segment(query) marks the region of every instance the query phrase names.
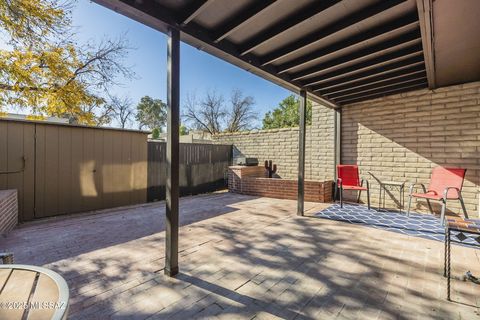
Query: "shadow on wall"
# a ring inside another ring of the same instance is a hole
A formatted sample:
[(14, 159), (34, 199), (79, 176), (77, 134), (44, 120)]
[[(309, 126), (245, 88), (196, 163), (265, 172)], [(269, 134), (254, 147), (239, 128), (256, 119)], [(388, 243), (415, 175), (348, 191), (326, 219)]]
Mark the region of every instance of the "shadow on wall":
[(233, 157), (234, 161), (238, 158), (242, 157), (246, 157), (237, 146), (233, 145), (232, 148), (233, 153)]
[(81, 161), (74, 161), (70, 163), (63, 163), (55, 168), (60, 171), (66, 170), (70, 173), (63, 175), (52, 175), (49, 168), (36, 173), (37, 178), (41, 177), (41, 181), (37, 181), (35, 191), (35, 218), (39, 218), (118, 207), (146, 202), (146, 161), (123, 163), (103, 163), (96, 159)]
[[(435, 92), (424, 90), (408, 94), (397, 95), (343, 108), (342, 131), (342, 163), (347, 164), (358, 164), (363, 178), (369, 179), (372, 189), (377, 191), (371, 193), (374, 206), (378, 201), (378, 185), (366, 171), (370, 171), (381, 180), (407, 181), (405, 195), (408, 203), (408, 189), (411, 183), (423, 183), (428, 186), (432, 168), (436, 166), (467, 168), (463, 191), (463, 195), (469, 214), (477, 217), (478, 203), (478, 190), (480, 183), (480, 107), (477, 99), (480, 88), (480, 82), (472, 88), (465, 89), (461, 86), (440, 89)], [(420, 199), (416, 204), (413, 199), (411, 208), (423, 211), (428, 210), (426, 201)], [(447, 205), (455, 212), (459, 212), (460, 207), (458, 201), (453, 200)], [(440, 203), (433, 201), (435, 211), (439, 210)], [(467, 94), (474, 95), (470, 101)], [(397, 196), (395, 191), (390, 196)], [(363, 194), (362, 200), (367, 201)]]

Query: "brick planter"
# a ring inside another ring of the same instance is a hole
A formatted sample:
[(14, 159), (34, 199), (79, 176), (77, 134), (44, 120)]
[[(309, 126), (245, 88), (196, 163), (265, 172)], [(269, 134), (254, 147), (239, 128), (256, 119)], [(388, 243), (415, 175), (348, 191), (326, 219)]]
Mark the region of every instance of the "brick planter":
[[(244, 166), (229, 166), (228, 181), (229, 191), (234, 193), (282, 199), (297, 199), (297, 180), (289, 179), (266, 178), (266, 172), (263, 166), (254, 166), (250, 167)], [(305, 201), (318, 202), (332, 202), (332, 181), (319, 181), (305, 180)]]
[(12, 230), (18, 223), (18, 211), (17, 190), (2, 190), (0, 193), (0, 234), (5, 234)]

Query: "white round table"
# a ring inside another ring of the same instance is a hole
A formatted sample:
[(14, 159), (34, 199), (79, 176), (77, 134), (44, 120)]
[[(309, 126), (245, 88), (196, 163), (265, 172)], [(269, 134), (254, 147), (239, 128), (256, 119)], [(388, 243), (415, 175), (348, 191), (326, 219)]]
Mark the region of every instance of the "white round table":
[(69, 290), (66, 281), (54, 271), (41, 267), (28, 265), (12, 264), (4, 264), (0, 266), (0, 319), (50, 319), (58, 320), (67, 318), (69, 303)]

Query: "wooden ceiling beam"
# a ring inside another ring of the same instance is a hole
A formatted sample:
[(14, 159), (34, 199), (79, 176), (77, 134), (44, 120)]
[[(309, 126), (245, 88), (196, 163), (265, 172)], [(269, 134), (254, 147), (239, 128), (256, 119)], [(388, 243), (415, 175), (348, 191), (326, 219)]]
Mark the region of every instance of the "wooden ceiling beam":
[(341, 99), (334, 101), (342, 105), (354, 103), (373, 99), (387, 96), (391, 95), (419, 89), (427, 88), (427, 79), (420, 81), (417, 83), (403, 85), (400, 85), (386, 89), (380, 90), (367, 94), (359, 94), (358, 96), (352, 97), (345, 99)]
[(221, 30), (216, 34), (214, 42), (218, 42), (222, 40), (243, 26), (252, 19), (259, 15), (261, 12), (276, 2), (276, 0), (264, 0), (252, 2), (254, 3), (249, 6), (234, 17), (229, 19), (225, 24), (216, 29)]
[(389, 9), (405, 2), (405, 0), (383, 0), (358, 11), (352, 13), (346, 17), (332, 23), (324, 27), (314, 31), (305, 36), (274, 51), (266, 55), (261, 58), (262, 65), (267, 65), (293, 54), (300, 50), (304, 49), (317, 43), (323, 39), (360, 22), (382, 13)]
[(399, 70), (395, 72), (383, 74), (368, 79), (350, 83), (336, 88), (332, 88), (329, 90), (320, 90), (316, 91), (323, 95), (330, 97), (334, 95), (352, 91), (357, 90), (371, 86), (375, 84), (379, 84), (396, 79), (400, 79), (407, 76), (412, 75), (417, 75), (421, 73), (425, 73), (425, 68), (423, 64), (419, 64), (410, 68)]
[(417, 7), (420, 25), (425, 64), (427, 72), (428, 84), (429, 88), (432, 89), (436, 88), (435, 67), (434, 42), (434, 38), (433, 17), (432, 8), (433, 10), (432, 0), (417, 0)]
[(273, 38), (302, 23), (316, 15), (326, 10), (342, 0), (326, 0), (319, 2), (314, 2), (305, 8), (286, 17), (260, 33), (249, 40), (245, 44), (241, 46), (241, 55), (245, 55), (249, 53), (262, 45), (263, 45)]
[(361, 88), (354, 88), (348, 91), (332, 94), (326, 95), (326, 97), (334, 100), (341, 99), (355, 95), (372, 92), (380, 89), (389, 88), (393, 86), (415, 82), (416, 83), (421, 80), (425, 82), (426, 78), (425, 70), (421, 71), (416, 73), (404, 75), (403, 77), (397, 77), (380, 82), (370, 84)]
[(360, 62), (353, 65), (332, 71), (309, 79), (301, 82), (305, 87), (309, 87), (317, 85), (336, 77), (345, 77), (348, 75), (375, 68), (380, 68), (389, 64), (402, 61), (422, 54), (421, 44), (415, 44), (408, 47), (388, 53), (384, 55)]
[(367, 59), (378, 57), (392, 52), (396, 52), (401, 49), (413, 45), (421, 43), (420, 34), (417, 29), (414, 31), (395, 38), (384, 41), (378, 44), (361, 49), (351, 53), (319, 64), (298, 72), (289, 75), (291, 79), (295, 81), (307, 78), (323, 73), (327, 72), (331, 69), (337, 69), (346, 64), (351, 64), (357, 61), (364, 61)]
[(277, 66), (278, 73), (284, 73), (296, 68), (300, 67), (306, 64), (310, 64), (316, 60), (321, 59), (330, 54), (336, 54), (341, 51), (352, 47), (357, 46), (373, 41), (377, 38), (384, 37), (390, 35), (398, 35), (412, 30), (419, 27), (419, 22), (416, 13), (414, 13), (400, 18), (393, 22), (381, 27), (376, 26), (368, 31), (357, 34), (344, 40), (342, 40), (326, 47), (320, 49), (296, 59)]
[(184, 10), (184, 14), (183, 15), (180, 19), (180, 23), (183, 25), (187, 25), (189, 23), (196, 17), (204, 11), (213, 1), (214, 0), (195, 0), (189, 7)]
[(381, 75), (387, 75), (394, 72), (404, 70), (416, 66), (425, 68), (424, 67), (423, 57), (419, 51), (416, 55), (408, 58), (397, 61), (393, 61), (392, 63), (373, 68), (367, 68), (363, 72), (360, 68), (360, 72), (354, 71), (346, 74), (332, 75), (327, 78), (318, 85), (310, 87), (313, 92), (320, 92), (323, 90), (328, 90), (335, 89), (339, 87), (349, 86), (356, 83), (358, 81), (371, 79)]

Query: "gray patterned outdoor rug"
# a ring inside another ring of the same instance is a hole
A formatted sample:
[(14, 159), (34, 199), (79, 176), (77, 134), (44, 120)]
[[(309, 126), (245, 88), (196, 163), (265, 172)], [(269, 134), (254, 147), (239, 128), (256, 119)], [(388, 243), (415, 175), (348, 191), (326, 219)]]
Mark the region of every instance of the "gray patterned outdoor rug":
[[(315, 214), (316, 217), (356, 224), (403, 234), (418, 237), (444, 242), (444, 227), (441, 226), (439, 217), (428, 214), (420, 214), (411, 212), (409, 218), (405, 212), (401, 213), (393, 211), (381, 210), (374, 208), (368, 210), (366, 206), (351, 204), (344, 204), (342, 209), (339, 204), (335, 204)], [(467, 244), (479, 244), (473, 238), (463, 241)]]

